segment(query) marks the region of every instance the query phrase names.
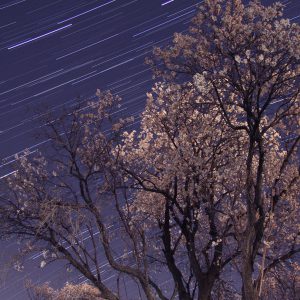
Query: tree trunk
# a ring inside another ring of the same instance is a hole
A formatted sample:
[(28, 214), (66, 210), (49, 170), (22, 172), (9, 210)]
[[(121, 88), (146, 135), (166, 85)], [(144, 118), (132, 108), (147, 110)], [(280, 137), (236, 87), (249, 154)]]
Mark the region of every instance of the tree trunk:
[(252, 280), (248, 280), (248, 278), (246, 279), (244, 279), (242, 294), (242, 299), (245, 300), (258, 300), (258, 294), (256, 290), (253, 286)]
[(206, 286), (204, 288), (203, 286), (199, 292), (200, 292), (198, 299), (201, 300), (210, 300), (211, 298), (211, 288), (210, 288)]
[(242, 277), (243, 282), (242, 291), (242, 299), (245, 300), (256, 300), (258, 299), (256, 290), (253, 284), (252, 279), (252, 270), (253, 266), (252, 257), (252, 250), (254, 239), (255, 234), (255, 230), (254, 228), (248, 229), (249, 231), (247, 237), (245, 237), (245, 239), (243, 247), (243, 253), (242, 260), (243, 258)]
[(253, 186), (252, 177), (252, 173), (255, 144), (255, 139), (253, 134), (250, 138), (250, 143), (248, 151), (247, 163), (246, 180), (247, 211), (247, 224), (246, 229), (242, 238), (242, 275), (242, 300), (256, 300), (255, 289), (253, 285), (252, 279), (253, 265), (253, 248), (255, 240), (256, 234), (254, 224), (255, 226), (255, 218), (256, 210), (254, 202), (254, 196), (252, 193)]
[(216, 278), (215, 277), (207, 276), (202, 280), (201, 279), (199, 290), (198, 300), (209, 300), (211, 299), (211, 295), (214, 283)]

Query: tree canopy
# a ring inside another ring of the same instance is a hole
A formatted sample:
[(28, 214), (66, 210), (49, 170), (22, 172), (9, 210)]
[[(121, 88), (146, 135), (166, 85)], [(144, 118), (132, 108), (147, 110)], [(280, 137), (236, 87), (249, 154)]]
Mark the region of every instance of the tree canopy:
[[(9, 177), (3, 187), (4, 195), (0, 207), (0, 227), (2, 236), (17, 236), (24, 240), (24, 251), (45, 251), (43, 266), (56, 259), (64, 259), (94, 285), (105, 299), (125, 299), (120, 286), (120, 278), (130, 278), (140, 287), (147, 299), (242, 299), (246, 300), (267, 299), (296, 299), (299, 295), (299, 156), (299, 116), (300, 26), (283, 18), (283, 6), (279, 3), (266, 7), (254, 0), (245, 6), (240, 0), (206, 0), (194, 18), (188, 34), (174, 34), (173, 43), (167, 47), (154, 49), (153, 56), (146, 61), (153, 67), (156, 83), (147, 95), (147, 103), (141, 117), (140, 127), (134, 131), (132, 118), (116, 118), (115, 110), (122, 102), (119, 97), (109, 92), (97, 92), (98, 99), (50, 123), (47, 133), (54, 149), (48, 156), (41, 153), (33, 157), (26, 154), (18, 158), (15, 174)], [(103, 281), (100, 260), (104, 257), (116, 275), (116, 283), (113, 288)]]

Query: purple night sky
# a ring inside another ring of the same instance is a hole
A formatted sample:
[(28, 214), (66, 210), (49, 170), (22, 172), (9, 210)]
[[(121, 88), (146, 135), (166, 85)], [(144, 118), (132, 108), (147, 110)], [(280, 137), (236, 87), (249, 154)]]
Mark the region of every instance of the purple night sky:
[[(70, 107), (76, 103), (77, 99), (93, 97), (97, 88), (104, 90), (109, 89), (123, 98), (122, 114), (138, 116), (145, 105), (145, 93), (151, 89), (152, 81), (149, 66), (144, 64), (145, 57), (151, 53), (153, 47), (165, 45), (172, 39), (172, 33), (186, 31), (191, 17), (195, 14), (196, 6), (202, 1), (190, 0), (0, 0), (0, 60), (1, 64), (0, 87), (0, 180), (13, 172), (14, 155), (28, 148), (30, 153), (47, 148), (47, 141), (37, 135), (41, 125), (46, 110), (58, 113), (65, 107)], [(67, 272), (63, 263), (55, 263), (43, 269), (40, 268), (41, 254), (30, 257), (26, 260), (23, 272), (18, 272), (7, 267), (7, 265), (20, 246), (14, 242), (0, 242), (0, 255), (1, 276), (0, 281), (0, 300), (12, 300), (27, 299), (23, 281), (30, 277), (34, 283), (49, 282), (56, 287), (67, 281), (81, 282), (82, 278), (73, 272)], [(286, 17), (298, 22), (300, 18), (300, 0), (280, 1), (286, 4)], [(107, 270), (107, 280), (113, 280), (113, 275)], [(264, 0), (263, 4), (272, 4), (274, 0)]]

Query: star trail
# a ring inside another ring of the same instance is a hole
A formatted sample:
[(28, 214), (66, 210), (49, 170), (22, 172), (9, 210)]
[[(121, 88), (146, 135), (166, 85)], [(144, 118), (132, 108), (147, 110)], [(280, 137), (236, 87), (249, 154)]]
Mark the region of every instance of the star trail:
[[(37, 134), (43, 129), (45, 116), (49, 112), (57, 114), (66, 107), (70, 108), (76, 104), (79, 99), (93, 99), (97, 88), (104, 90), (109, 89), (123, 98), (122, 107), (118, 113), (138, 117), (144, 106), (146, 92), (150, 90), (152, 85), (151, 70), (144, 62), (145, 58), (151, 54), (153, 47), (167, 45), (172, 39), (173, 33), (186, 31), (200, 1), (192, 0), (113, 0), (109, 1), (97, 0), (66, 0), (50, 1), (20, 0), (22, 1), (0, 1), (0, 60), (1, 64), (0, 83), (0, 180), (14, 173), (13, 164), (16, 155), (28, 148), (28, 156), (47, 147), (48, 140)], [(11, 271), (8, 265), (11, 256), (19, 247), (16, 243), (1, 242), (1, 258), (0, 299), (26, 299), (24, 280), (30, 278), (37, 283), (50, 282), (57, 286), (66, 281), (82, 282), (84, 278), (66, 270), (65, 266), (57, 262), (42, 270), (39, 264), (42, 253), (29, 257), (26, 261), (22, 272)], [(287, 16), (294, 21), (299, 21), (300, 2), (296, 0), (285, 1)], [(106, 281), (112, 280), (114, 276), (104, 259), (102, 266)], [(267, 5), (276, 1), (261, 1)], [(115, 230), (112, 223), (111, 230)]]

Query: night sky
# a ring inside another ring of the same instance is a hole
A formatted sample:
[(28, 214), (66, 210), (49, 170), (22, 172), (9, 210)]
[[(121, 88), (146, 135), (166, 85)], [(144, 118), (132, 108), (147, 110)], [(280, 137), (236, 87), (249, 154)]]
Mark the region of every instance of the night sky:
[[(80, 99), (92, 98), (97, 88), (104, 90), (109, 89), (123, 98), (122, 114), (138, 116), (145, 105), (145, 93), (151, 89), (152, 82), (150, 68), (144, 64), (145, 57), (151, 53), (153, 46), (161, 46), (169, 43), (174, 32), (186, 31), (191, 17), (195, 14), (196, 5), (201, 2), (193, 0), (71, 0), (0, 0), (0, 154), (0, 179), (13, 172), (12, 164), (16, 153), (21, 152), (27, 147), (32, 153), (47, 146), (47, 141), (36, 135), (42, 127), (42, 121), (46, 111), (59, 112), (65, 107), (71, 107)], [(35, 282), (50, 282), (56, 285), (66, 281), (81, 282), (77, 274), (67, 272), (65, 267), (56, 263), (42, 270), (39, 267), (40, 257), (34, 256), (28, 259), (22, 272), (12, 271), (6, 272), (6, 263), (20, 245), (12, 242), (2, 242), (0, 254), (0, 300), (25, 299), (24, 279), (29, 277)], [(286, 16), (298, 23), (300, 16), (300, 0), (286, 1)], [(107, 280), (113, 280), (112, 275), (107, 271)], [(262, 3), (269, 4), (276, 1), (269, 0)]]

